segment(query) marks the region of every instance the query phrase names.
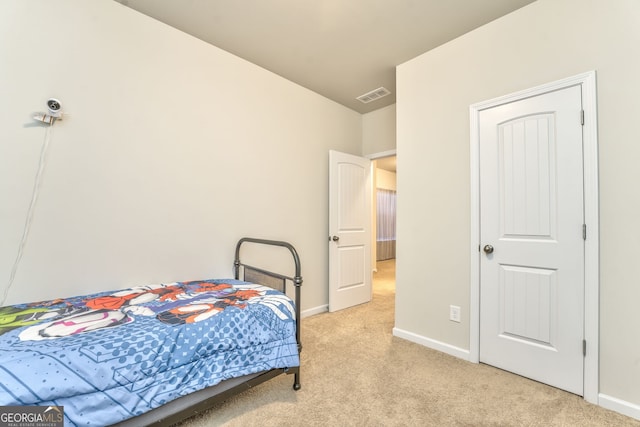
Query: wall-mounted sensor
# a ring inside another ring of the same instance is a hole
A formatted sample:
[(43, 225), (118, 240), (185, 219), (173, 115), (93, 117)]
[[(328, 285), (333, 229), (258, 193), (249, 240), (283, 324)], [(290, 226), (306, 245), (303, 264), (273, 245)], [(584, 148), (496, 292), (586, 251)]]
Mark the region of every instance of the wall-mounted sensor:
[(50, 98), (47, 102), (48, 113), (39, 112), (34, 114), (33, 119), (49, 125), (53, 125), (56, 120), (62, 120), (63, 113), (61, 109), (61, 105), (60, 101), (54, 98)]
[(60, 101), (54, 98), (50, 98), (47, 102), (47, 106), (49, 111), (49, 115), (58, 118), (62, 116), (61, 105)]

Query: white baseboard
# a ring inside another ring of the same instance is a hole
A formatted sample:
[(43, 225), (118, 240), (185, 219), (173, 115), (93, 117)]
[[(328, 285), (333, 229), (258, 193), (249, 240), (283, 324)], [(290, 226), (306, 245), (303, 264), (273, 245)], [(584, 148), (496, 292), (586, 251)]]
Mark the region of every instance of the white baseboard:
[(470, 359), (470, 354), (469, 350), (464, 349), (426, 337), (394, 327), (393, 330), (393, 335), (424, 346), (450, 355), (462, 359), (469, 361)]
[(622, 414), (636, 419), (640, 420), (640, 406), (605, 394), (600, 393), (598, 397), (599, 401), (598, 404), (602, 407)]
[[(470, 351), (464, 349), (410, 332), (397, 328), (393, 328), (393, 335), (424, 346), (450, 355), (465, 360), (470, 361)], [(598, 396), (598, 405), (602, 407), (635, 419), (640, 420), (640, 405), (632, 403), (601, 393)]]
[(301, 314), (301, 318), (303, 318), (307, 317), (326, 312), (328, 311), (328, 304), (327, 304), (320, 306), (302, 311)]

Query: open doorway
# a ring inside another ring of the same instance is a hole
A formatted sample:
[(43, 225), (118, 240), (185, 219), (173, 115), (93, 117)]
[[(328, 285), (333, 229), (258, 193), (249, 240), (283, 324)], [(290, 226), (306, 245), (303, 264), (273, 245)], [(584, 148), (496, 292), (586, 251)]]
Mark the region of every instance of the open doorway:
[(374, 218), (372, 254), (374, 265), (373, 284), (374, 292), (395, 292), (396, 236), (396, 155), (374, 159), (374, 183), (373, 212)]

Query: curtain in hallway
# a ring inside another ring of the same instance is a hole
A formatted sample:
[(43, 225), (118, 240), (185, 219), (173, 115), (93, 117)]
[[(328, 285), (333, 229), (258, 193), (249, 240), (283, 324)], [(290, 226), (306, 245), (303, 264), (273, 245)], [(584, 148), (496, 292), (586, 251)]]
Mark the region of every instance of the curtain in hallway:
[(377, 254), (376, 258), (378, 261), (395, 258), (396, 236), (396, 192), (391, 190), (377, 189)]

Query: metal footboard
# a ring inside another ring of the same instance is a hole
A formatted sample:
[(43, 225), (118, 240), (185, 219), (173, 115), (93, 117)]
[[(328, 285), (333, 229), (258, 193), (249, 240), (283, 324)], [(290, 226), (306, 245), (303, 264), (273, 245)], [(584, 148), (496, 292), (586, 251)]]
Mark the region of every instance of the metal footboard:
[[(242, 270), (242, 280), (267, 286), (278, 290), (286, 294), (287, 282), (291, 282), (295, 286), (296, 338), (299, 353), (301, 352), (302, 346), (300, 336), (301, 287), (302, 283), (301, 268), (300, 260), (296, 250), (289, 242), (245, 237), (239, 240), (236, 246), (234, 264), (234, 275), (236, 280), (240, 280), (240, 274)], [(295, 273), (293, 277), (287, 276), (242, 263), (240, 260), (240, 251), (243, 244), (250, 243), (261, 245), (276, 246), (288, 249), (293, 258), (295, 266)], [(294, 371), (294, 383), (293, 388), (298, 391), (301, 388), (300, 379), (300, 370), (299, 368)]]

